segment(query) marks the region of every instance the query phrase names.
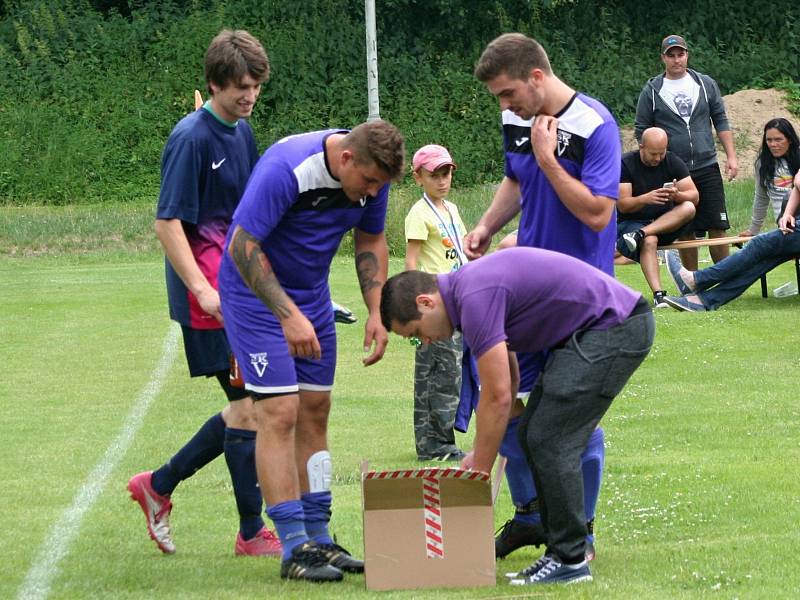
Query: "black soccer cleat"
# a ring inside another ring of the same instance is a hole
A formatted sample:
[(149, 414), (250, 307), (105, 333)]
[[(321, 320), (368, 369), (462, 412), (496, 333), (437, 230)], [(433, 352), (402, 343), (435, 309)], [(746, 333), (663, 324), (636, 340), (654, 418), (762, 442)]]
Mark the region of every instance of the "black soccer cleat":
[(281, 565), (281, 579), (303, 580), (313, 582), (334, 582), (343, 580), (343, 572), (330, 564), (326, 554), (319, 545), (313, 542), (306, 542), (294, 548), (291, 557), (283, 561)]
[(349, 552), (342, 547), (335, 543), (329, 544), (317, 544), (321, 552), (326, 558), (328, 564), (342, 571), (350, 573), (364, 573), (364, 562), (351, 556)]
[(495, 538), (495, 550), (496, 558), (501, 559), (518, 549), (527, 546), (533, 546), (537, 547), (546, 544), (546, 540), (543, 527), (541, 523), (528, 524), (517, 520), (511, 519), (504, 524)]

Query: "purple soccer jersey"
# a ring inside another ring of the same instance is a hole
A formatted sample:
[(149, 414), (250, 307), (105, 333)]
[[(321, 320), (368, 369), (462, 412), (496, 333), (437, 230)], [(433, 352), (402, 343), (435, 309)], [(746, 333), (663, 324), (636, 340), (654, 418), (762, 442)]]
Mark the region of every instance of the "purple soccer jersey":
[[(530, 139), (531, 120), (524, 120), (507, 110), (502, 113), (505, 156), (505, 175), (519, 183), (521, 192), (521, 214), (517, 245), (543, 248), (571, 255), (613, 276), (613, 258), (616, 239), (616, 219), (612, 218), (602, 231), (595, 232), (576, 218), (559, 198), (546, 176), (540, 169), (533, 154)], [(621, 146), (618, 127), (610, 113), (599, 101), (578, 92), (563, 110), (555, 116), (558, 120), (558, 142), (556, 153), (559, 163), (571, 175), (586, 185), (593, 194), (617, 199), (621, 164)]]
[(266, 393), (290, 392), (300, 388), (323, 390), (332, 387), (336, 358), (336, 343), (328, 280), (330, 265), (344, 234), (355, 227), (369, 234), (380, 234), (384, 228), (389, 185), (383, 186), (376, 198), (366, 197), (357, 202), (349, 200), (342, 189), (340, 182), (331, 175), (324, 147), (328, 136), (347, 130), (327, 130), (286, 137), (266, 150), (254, 169), (243, 197), (234, 215), (226, 246), (237, 225), (258, 239), (280, 284), (314, 326), (322, 348), (322, 359), (318, 361), (291, 358), (278, 320), (247, 286), (228, 252), (223, 257), (219, 278), (222, 303), (227, 333), (248, 389)]
[(477, 358), (499, 343), (506, 341), (510, 350), (517, 352), (537, 352), (562, 344), (576, 331), (584, 329), (607, 329), (622, 322), (630, 315), (641, 295), (611, 277), (579, 260), (560, 253), (530, 248), (513, 248), (498, 252), (466, 265), (456, 272), (438, 276), (439, 289), (452, 324), (463, 333), (465, 340)]

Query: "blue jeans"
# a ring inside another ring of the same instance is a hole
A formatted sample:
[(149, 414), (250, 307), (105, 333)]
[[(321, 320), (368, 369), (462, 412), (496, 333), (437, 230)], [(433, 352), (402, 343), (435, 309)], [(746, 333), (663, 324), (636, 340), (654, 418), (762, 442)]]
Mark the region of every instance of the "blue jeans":
[(713, 266), (694, 272), (695, 288), (704, 306), (708, 309), (715, 310), (741, 294), (763, 275), (782, 263), (800, 254), (800, 232), (796, 231), (785, 235), (778, 229), (754, 237), (741, 249)]

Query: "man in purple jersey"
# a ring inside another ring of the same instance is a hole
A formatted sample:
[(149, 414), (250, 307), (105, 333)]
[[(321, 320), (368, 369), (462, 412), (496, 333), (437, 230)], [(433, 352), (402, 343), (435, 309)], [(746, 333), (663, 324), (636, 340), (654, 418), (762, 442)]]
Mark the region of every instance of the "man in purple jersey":
[(459, 329), (475, 356), (482, 385), (476, 415), (477, 424), (473, 454), (462, 462), (462, 467), (490, 472), (501, 444), (519, 381), (515, 352), (538, 352), (550, 348), (549, 356), (533, 388), (520, 425), (520, 438), (534, 475), (547, 544), (545, 555), (522, 572), (511, 574), (513, 584), (570, 583), (592, 579), (585, 553), (585, 523), (581, 455), (606, 410), (650, 350), (654, 335), (654, 320), (649, 304), (642, 296), (601, 272), (572, 257), (541, 249), (511, 248), (466, 265), (459, 271), (438, 276), (411, 270), (391, 277), (382, 290), (381, 317), (385, 327), (404, 337), (415, 337), (427, 343), (447, 338)]
[(327, 426), (336, 361), (336, 341), (328, 278), (330, 265), (344, 234), (353, 229), (357, 274), (369, 315), (365, 323), (364, 350), (371, 353), (362, 361), (369, 366), (382, 358), (389, 337), (379, 316), (379, 291), (387, 276), (388, 252), (384, 230), (390, 180), (402, 176), (405, 144), (398, 130), (390, 123), (380, 120), (359, 125), (351, 131), (334, 129), (289, 136), (272, 145), (257, 163), (232, 222), (219, 279), (226, 329), (248, 391), (255, 402), (258, 425), (256, 465), (269, 516), (275, 524), (283, 546), (282, 578), (338, 582), (345, 572), (363, 572), (363, 563), (333, 542), (328, 530), (332, 504), (331, 491), (332, 465), (327, 443)]
[[(554, 74), (545, 51), (537, 41), (518, 33), (500, 35), (486, 47), (476, 66), (475, 74), (499, 100), (502, 112), (505, 164), (505, 175), (489, 207), (473, 230), (465, 238), (465, 252), (473, 260), (488, 251), (493, 236), (521, 210), (517, 245), (548, 249), (570, 255), (612, 275), (616, 233), (614, 214), (619, 184), (621, 148), (618, 128), (611, 114), (600, 102), (574, 90)], [(515, 513), (496, 537), (496, 556), (501, 559), (521, 547), (543, 543), (535, 486), (517, 437), (517, 429), (524, 404), (516, 400), (500, 453), (508, 459), (506, 473)], [(593, 507), (598, 496), (604, 459), (603, 435), (601, 429), (591, 440), (584, 457), (588, 508)], [(523, 392), (530, 390), (545, 361), (545, 355), (529, 355), (522, 353), (519, 358)], [(589, 541), (593, 543), (593, 512), (586, 514)], [(588, 546), (588, 556), (593, 558), (593, 546)]]
[(224, 30), (211, 41), (205, 57), (205, 75), (211, 100), (175, 125), (162, 155), (161, 186), (154, 229), (166, 253), (165, 264), (170, 317), (181, 325), (185, 351), (191, 377), (216, 377), (229, 401), (224, 410), (210, 418), (170, 460), (158, 469), (137, 474), (128, 481), (128, 490), (144, 512), (150, 536), (164, 553), (176, 552), (169, 521), (172, 506), (171, 495), (178, 484), (224, 452), (231, 476), (240, 522), (234, 548), (235, 554), (259, 556), (281, 554), (279, 539), (265, 527), (261, 514), (262, 503), (255, 472), (255, 421), (252, 404), (243, 388), (231, 385), (230, 350), (224, 330), (217, 287), (217, 276), (227, 229), (259, 153), (248, 121), (263, 83), (269, 76), (269, 61), (261, 44), (249, 32)]

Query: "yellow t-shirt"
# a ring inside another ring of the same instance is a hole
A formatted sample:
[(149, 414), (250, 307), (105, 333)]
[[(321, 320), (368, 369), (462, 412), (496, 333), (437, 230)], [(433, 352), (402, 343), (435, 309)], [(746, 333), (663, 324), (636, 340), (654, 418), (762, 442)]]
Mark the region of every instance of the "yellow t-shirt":
[(460, 216), (456, 205), (445, 200), (446, 211), (437, 209), (439, 219), (423, 197), (412, 206), (405, 220), (405, 240), (423, 240), (417, 263), (417, 269), (429, 273), (446, 273), (457, 270), (461, 265), (458, 254), (452, 240), (456, 239), (463, 244), (463, 239), (466, 234), (466, 229)]

